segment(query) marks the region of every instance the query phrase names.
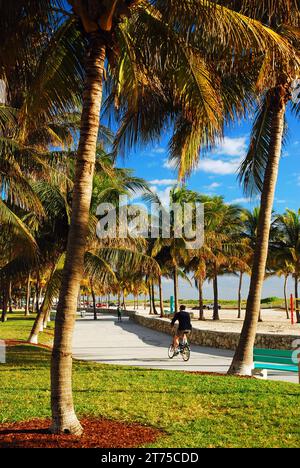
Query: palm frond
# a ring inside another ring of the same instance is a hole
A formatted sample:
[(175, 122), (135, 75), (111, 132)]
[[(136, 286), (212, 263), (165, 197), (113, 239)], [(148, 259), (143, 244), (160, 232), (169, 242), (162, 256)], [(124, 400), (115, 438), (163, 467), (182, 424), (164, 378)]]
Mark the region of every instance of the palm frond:
[(138, 271), (142, 274), (157, 276), (160, 274), (160, 268), (156, 260), (149, 256), (143, 253), (125, 248), (114, 248), (111, 247), (107, 248), (101, 248), (98, 252), (98, 256), (102, 258), (116, 270), (125, 267), (127, 271)]
[(250, 144), (248, 152), (239, 169), (238, 179), (243, 186), (245, 193), (252, 196), (253, 194), (261, 192), (263, 187), (264, 176), (267, 164), (273, 132), (272, 125), (275, 109), (273, 105), (272, 96), (272, 92), (268, 92), (264, 97), (257, 110), (250, 140)]
[(9, 232), (9, 234), (13, 236), (17, 236), (18, 238), (22, 238), (30, 250), (36, 250), (37, 246), (36, 242), (33, 236), (21, 219), (8, 207), (4, 201), (0, 197), (0, 223), (2, 232)]
[(97, 285), (103, 283), (108, 282), (111, 284), (117, 282), (116, 276), (111, 266), (97, 252), (90, 251), (86, 252), (84, 260), (84, 267), (85, 275), (92, 279), (93, 284)]
[(24, 102), (20, 111), (20, 121), (23, 125), (23, 131), (24, 137), (34, 131), (37, 125), (54, 115), (71, 112), (80, 106), (84, 74), (83, 69), (83, 39), (77, 25), (75, 18), (70, 18), (53, 34), (49, 43), (39, 58), (37, 67), (34, 71), (34, 77), (30, 86), (26, 93)]

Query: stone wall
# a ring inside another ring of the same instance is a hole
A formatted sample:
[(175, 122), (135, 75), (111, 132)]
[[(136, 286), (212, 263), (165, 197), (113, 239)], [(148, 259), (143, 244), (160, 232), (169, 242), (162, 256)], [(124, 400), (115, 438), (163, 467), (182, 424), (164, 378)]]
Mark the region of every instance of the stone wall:
[[(191, 343), (202, 346), (209, 347), (232, 350), (235, 350), (237, 346), (239, 338), (239, 333), (202, 330), (194, 328), (191, 338)], [(255, 346), (259, 348), (276, 349), (293, 349), (292, 343), (297, 339), (300, 339), (300, 336), (289, 335), (261, 334), (257, 334)], [(151, 316), (151, 317), (136, 314), (135, 312), (127, 311), (126, 313), (130, 318), (130, 319), (143, 326), (154, 330), (169, 334), (171, 334), (170, 320)]]

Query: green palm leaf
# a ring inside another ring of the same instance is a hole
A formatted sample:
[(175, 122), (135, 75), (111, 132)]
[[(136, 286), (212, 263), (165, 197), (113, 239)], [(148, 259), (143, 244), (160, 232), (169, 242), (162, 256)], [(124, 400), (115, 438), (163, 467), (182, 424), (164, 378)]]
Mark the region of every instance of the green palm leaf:
[(262, 191), (265, 172), (268, 160), (271, 142), (273, 134), (272, 122), (276, 111), (274, 108), (272, 98), (272, 92), (268, 92), (265, 96), (260, 105), (257, 111), (252, 131), (248, 152), (240, 167), (238, 177), (243, 186), (245, 193), (252, 196), (255, 193)]

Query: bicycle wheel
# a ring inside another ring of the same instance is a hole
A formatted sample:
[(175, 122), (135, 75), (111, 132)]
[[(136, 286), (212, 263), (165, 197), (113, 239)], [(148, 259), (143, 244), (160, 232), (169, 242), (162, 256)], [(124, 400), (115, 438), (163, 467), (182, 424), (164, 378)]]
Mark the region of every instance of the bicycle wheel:
[(171, 344), (168, 349), (168, 356), (171, 360), (173, 358), (175, 354), (175, 350), (173, 344)]
[(186, 345), (182, 351), (182, 357), (185, 362), (189, 361), (190, 357), (190, 349), (188, 345)]

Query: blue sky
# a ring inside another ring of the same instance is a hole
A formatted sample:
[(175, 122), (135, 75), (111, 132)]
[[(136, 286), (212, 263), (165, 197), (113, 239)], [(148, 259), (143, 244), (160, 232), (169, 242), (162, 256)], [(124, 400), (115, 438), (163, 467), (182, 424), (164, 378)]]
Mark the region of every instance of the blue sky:
[[(251, 128), (251, 120), (244, 121), (232, 128), (226, 130), (224, 140), (220, 146), (199, 161), (199, 167), (187, 181), (187, 186), (202, 193), (223, 195), (226, 202), (233, 202), (249, 208), (258, 205), (258, 199), (249, 200), (245, 197), (236, 177), (236, 172), (240, 162), (247, 150)], [(290, 115), (288, 116), (289, 126), (288, 140), (283, 152), (283, 156), (281, 160), (279, 177), (274, 208), (280, 213), (287, 207), (294, 210), (300, 208), (299, 196), (300, 192), (300, 122)], [(167, 146), (169, 134), (163, 135), (160, 141), (152, 145), (132, 151), (125, 160), (120, 159), (118, 164), (133, 168), (136, 175), (144, 178), (148, 181), (153, 182), (153, 186), (162, 194), (166, 193), (177, 178), (177, 173), (169, 165), (167, 159)]]
[[(226, 203), (237, 203), (246, 208), (251, 209), (259, 204), (259, 200), (255, 197), (252, 201), (246, 198), (237, 180), (236, 172), (240, 162), (247, 150), (251, 128), (252, 120), (246, 120), (225, 131), (225, 138), (216, 149), (199, 161), (199, 167), (187, 181), (188, 188), (207, 194), (223, 195)], [(151, 183), (152, 187), (163, 199), (167, 199), (172, 184), (176, 182), (177, 174), (169, 165), (167, 159), (167, 146), (169, 135), (167, 132), (158, 143), (134, 150), (124, 159), (119, 159), (119, 165), (133, 168), (137, 176), (142, 177)], [(284, 212), (287, 207), (296, 210), (300, 208), (300, 122), (289, 114), (288, 118), (289, 128), (288, 141), (283, 151), (274, 207), (276, 212)], [(220, 298), (229, 299), (235, 298), (237, 289), (238, 280), (232, 276), (226, 276), (220, 279)], [(263, 297), (272, 296), (283, 296), (282, 289), (282, 279), (272, 278), (265, 282)], [(180, 281), (180, 297), (185, 298), (197, 298), (197, 291), (186, 283)], [(164, 291), (167, 296), (172, 293), (172, 282), (164, 280)], [(212, 285), (206, 284), (204, 290), (206, 298), (212, 298)], [(247, 297), (249, 281), (246, 277), (242, 296)], [(290, 292), (292, 292), (292, 281), (290, 281)]]

